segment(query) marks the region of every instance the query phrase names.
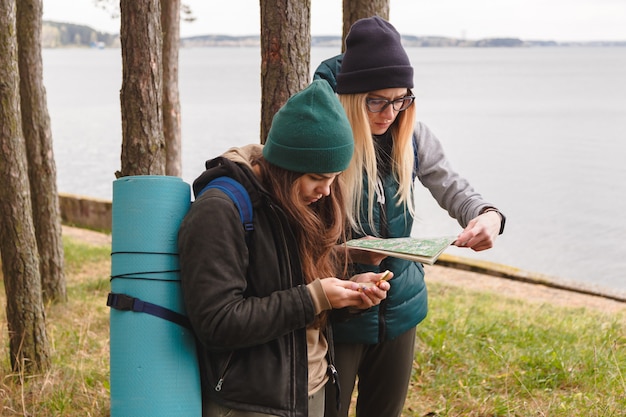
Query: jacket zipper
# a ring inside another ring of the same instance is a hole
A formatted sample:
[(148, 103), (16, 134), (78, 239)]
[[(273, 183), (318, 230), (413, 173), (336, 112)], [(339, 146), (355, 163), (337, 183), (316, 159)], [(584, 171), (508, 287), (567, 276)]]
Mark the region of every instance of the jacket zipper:
[(386, 335), (386, 324), (385, 320), (386, 308), (386, 298), (384, 301), (383, 299), (379, 305), (378, 324), (379, 322), (379, 343), (385, 341)]
[[(280, 225), (281, 240), (283, 244), (283, 253), (287, 254), (291, 253), (287, 243), (285, 224), (288, 224), (286, 216), (281, 208), (273, 203), (272, 199), (268, 199), (268, 205), (272, 210), (276, 219), (277, 224)], [(290, 339), (292, 352), (297, 352), (297, 341), (295, 332), (292, 332)], [(294, 408), (297, 401), (297, 393), (296, 384), (292, 384), (292, 396), (294, 403)], [(298, 355), (292, 355), (291, 362), (292, 371), (297, 368), (296, 357)], [(288, 270), (293, 272), (291, 256), (286, 256), (286, 260), (288, 264)], [(289, 286), (291, 289), (294, 285), (293, 279), (294, 277), (292, 272), (289, 277)], [(296, 374), (294, 370), (292, 377), (296, 380)], [(292, 232), (290, 241), (295, 241)], [(299, 257), (299, 253), (295, 254)]]
[[(386, 327), (386, 319), (385, 321), (387, 300), (386, 297), (379, 305), (378, 313), (379, 335), (379, 342), (385, 341), (387, 332)], [(385, 238), (389, 237), (388, 221), (385, 201), (380, 202), (379, 221), (380, 233), (381, 237)], [(383, 260), (379, 267), (379, 271), (389, 269), (386, 264), (386, 260)], [(381, 178), (381, 183), (383, 182)]]
[(232, 351), (231, 351), (225, 364), (215, 387), (214, 388), (217, 392), (221, 391), (223, 383), (225, 379), (225, 375), (227, 371), (234, 352)]

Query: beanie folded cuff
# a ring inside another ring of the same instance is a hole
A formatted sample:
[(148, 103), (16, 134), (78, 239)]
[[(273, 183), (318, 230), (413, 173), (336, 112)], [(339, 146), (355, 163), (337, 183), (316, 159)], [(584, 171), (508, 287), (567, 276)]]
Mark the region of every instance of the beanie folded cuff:
[(330, 148), (299, 148), (284, 146), (274, 141), (268, 141), (264, 147), (265, 159), (271, 163), (289, 171), (304, 173), (317, 173), (317, 174), (341, 172), (348, 168), (353, 150), (353, 143), (348, 143), (342, 146), (334, 146)]
[(389, 88), (413, 88), (413, 84), (414, 72), (412, 66), (390, 66), (386, 67), (373, 68), (338, 74), (336, 90), (338, 94), (351, 94), (362, 93)]

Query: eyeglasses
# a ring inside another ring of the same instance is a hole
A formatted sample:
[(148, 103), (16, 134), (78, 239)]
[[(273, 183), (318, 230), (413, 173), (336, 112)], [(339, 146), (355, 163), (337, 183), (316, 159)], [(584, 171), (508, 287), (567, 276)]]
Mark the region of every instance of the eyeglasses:
[(400, 112), (405, 110), (409, 108), (412, 104), (414, 102), (415, 96), (411, 95), (406, 96), (402, 97), (395, 100), (389, 100), (381, 98), (366, 98), (366, 105), (368, 110), (373, 113), (376, 113), (384, 111), (391, 104), (394, 111)]

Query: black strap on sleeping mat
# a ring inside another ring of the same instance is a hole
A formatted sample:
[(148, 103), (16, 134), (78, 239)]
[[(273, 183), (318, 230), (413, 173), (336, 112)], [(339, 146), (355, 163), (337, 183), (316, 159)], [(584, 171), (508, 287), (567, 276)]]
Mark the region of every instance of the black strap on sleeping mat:
[(107, 302), (107, 306), (123, 311), (143, 312), (169, 321), (191, 330), (191, 325), (187, 317), (174, 311), (161, 306), (144, 301), (138, 298), (132, 297), (128, 295), (120, 293), (111, 293), (108, 294)]

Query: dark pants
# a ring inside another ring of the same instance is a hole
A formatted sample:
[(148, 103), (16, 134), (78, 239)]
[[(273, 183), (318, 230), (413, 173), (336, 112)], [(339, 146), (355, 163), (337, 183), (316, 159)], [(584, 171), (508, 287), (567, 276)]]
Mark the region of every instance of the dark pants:
[(393, 340), (373, 345), (355, 344), (335, 344), (335, 365), (338, 371), (341, 390), (341, 408), (338, 413), (335, 406), (334, 390), (327, 390), (325, 417), (347, 417), (356, 379), (358, 375), (358, 395), (356, 407), (356, 417), (400, 417), (402, 412), (412, 371), (415, 343), (415, 327)]

